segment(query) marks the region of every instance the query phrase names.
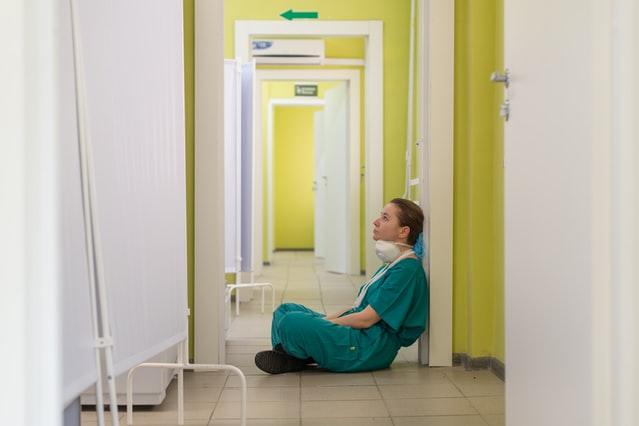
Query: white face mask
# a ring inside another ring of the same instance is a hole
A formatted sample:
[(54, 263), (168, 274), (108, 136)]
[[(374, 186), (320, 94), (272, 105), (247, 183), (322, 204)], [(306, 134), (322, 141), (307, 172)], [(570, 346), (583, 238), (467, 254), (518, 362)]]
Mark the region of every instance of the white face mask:
[(376, 255), (385, 263), (390, 263), (396, 260), (400, 255), (400, 250), (398, 245), (409, 247), (413, 247), (406, 244), (380, 240), (378, 240), (375, 245)]

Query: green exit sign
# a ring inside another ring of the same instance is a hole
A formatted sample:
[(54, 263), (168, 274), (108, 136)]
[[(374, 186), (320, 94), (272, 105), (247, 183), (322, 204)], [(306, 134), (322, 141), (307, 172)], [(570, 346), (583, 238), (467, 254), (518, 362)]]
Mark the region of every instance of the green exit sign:
[(296, 84), (295, 87), (295, 96), (309, 96), (316, 97), (318, 94), (318, 87), (317, 85), (305, 84), (307, 85)]

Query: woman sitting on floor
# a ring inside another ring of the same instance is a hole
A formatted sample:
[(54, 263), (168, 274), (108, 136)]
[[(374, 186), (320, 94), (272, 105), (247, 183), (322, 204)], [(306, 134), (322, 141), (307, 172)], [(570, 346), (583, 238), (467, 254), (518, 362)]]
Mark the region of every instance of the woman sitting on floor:
[(353, 307), (343, 312), (329, 315), (320, 314), (302, 305), (291, 303), (281, 304), (272, 316), (272, 340), (273, 350), (258, 352), (255, 357), (255, 364), (262, 370), (272, 374), (299, 371), (313, 364), (330, 371), (343, 372), (371, 371), (389, 367), (401, 346), (411, 346), (425, 330), (428, 313), (428, 295), (427, 280), (422, 266), (423, 248), (423, 213), (420, 207), (408, 200), (396, 198), (385, 206), (379, 218), (374, 221), (373, 238), (376, 242), (376, 253), (384, 263), (376, 272), (370, 280), (361, 286)]

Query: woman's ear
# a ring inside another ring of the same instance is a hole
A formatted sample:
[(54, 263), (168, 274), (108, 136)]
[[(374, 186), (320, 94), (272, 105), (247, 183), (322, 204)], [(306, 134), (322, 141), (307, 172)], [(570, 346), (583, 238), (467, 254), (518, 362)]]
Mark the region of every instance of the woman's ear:
[(399, 237), (403, 239), (407, 239), (410, 234), (410, 227), (408, 226), (402, 226), (399, 235)]

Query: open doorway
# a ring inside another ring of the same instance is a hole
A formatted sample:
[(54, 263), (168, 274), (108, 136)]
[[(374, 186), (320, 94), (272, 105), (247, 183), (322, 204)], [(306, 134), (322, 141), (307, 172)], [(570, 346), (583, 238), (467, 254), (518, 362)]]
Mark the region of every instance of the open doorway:
[[(265, 183), (263, 187), (264, 215), (256, 215), (256, 232), (264, 234), (263, 257), (266, 264), (271, 264), (274, 251), (297, 249), (314, 250), (315, 256), (326, 260), (326, 270), (337, 273), (359, 275), (361, 270), (360, 199), (359, 160), (360, 144), (359, 83), (356, 72), (348, 72), (348, 80), (314, 82), (307, 80), (300, 82), (265, 79), (288, 76), (290, 72), (269, 71), (266, 75), (258, 71), (258, 81), (262, 81), (257, 103), (263, 105), (265, 120), (263, 135), (266, 139), (264, 161), (256, 154), (256, 162), (265, 164)], [(317, 89), (316, 97), (282, 97), (293, 92), (301, 85)], [(330, 78), (331, 74), (343, 77), (345, 73), (321, 72), (293, 73), (298, 77)]]
[(272, 259), (273, 251), (315, 251), (318, 220), (318, 206), (316, 180), (316, 129), (314, 121), (315, 114), (323, 111), (323, 100), (270, 99), (269, 104), (268, 148), (270, 162), (267, 168), (269, 187), (267, 192), (269, 225), (267, 229), (269, 246), (268, 258)]

